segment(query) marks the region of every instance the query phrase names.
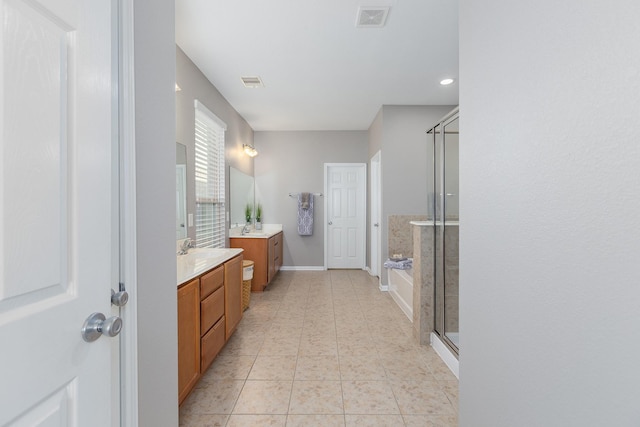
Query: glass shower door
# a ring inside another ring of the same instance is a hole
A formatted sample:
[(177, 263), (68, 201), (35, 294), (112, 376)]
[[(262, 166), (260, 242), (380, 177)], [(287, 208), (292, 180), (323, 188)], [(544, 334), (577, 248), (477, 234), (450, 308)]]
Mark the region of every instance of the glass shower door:
[(450, 121), (444, 124), (444, 182), (443, 230), (444, 252), (444, 326), (445, 336), (455, 347), (459, 349), (459, 156), (458, 131), (459, 119), (457, 116)]
[(457, 355), (459, 351), (459, 308), (458, 275), (459, 265), (458, 261), (459, 245), (459, 205), (458, 128), (459, 120), (457, 112), (447, 117), (437, 126), (432, 129), (434, 164), (434, 195), (433, 199), (434, 213), (434, 260), (435, 310), (434, 329), (444, 343)]

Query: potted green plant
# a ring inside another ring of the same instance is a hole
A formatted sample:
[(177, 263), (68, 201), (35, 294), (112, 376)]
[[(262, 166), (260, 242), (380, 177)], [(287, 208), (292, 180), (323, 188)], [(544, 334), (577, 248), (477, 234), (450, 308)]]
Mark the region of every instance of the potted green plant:
[(252, 213), (252, 207), (248, 202), (245, 207), (245, 215), (246, 223), (250, 225)]
[(262, 207), (260, 203), (259, 202), (256, 206), (256, 222), (255, 226), (256, 230), (261, 230), (262, 228), (261, 217), (262, 219)]

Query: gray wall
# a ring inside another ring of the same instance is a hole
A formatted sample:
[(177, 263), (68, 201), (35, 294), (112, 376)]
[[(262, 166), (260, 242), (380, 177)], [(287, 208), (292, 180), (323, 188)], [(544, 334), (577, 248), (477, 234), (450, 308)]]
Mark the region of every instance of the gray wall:
[(368, 163), (368, 139), (366, 131), (256, 131), (254, 135), (255, 145), (260, 154), (255, 158), (256, 201), (263, 204), (263, 223), (282, 223), (284, 232), (284, 266), (307, 267), (311, 266), (320, 267), (324, 266), (324, 197), (316, 197), (314, 208), (314, 232), (312, 236), (298, 236), (297, 231), (297, 201), (287, 194), (301, 192), (324, 192), (324, 163)]
[[(427, 211), (427, 189), (431, 182), (429, 171), (429, 158), (427, 139), (425, 131), (456, 106), (383, 106), (369, 131), (371, 141), (370, 155), (375, 154), (377, 145), (381, 144), (382, 204), (382, 231), (381, 235), (382, 255), (382, 263), (388, 258), (388, 215), (425, 215)], [(383, 284), (388, 284), (384, 268), (380, 264), (379, 268)]]
[(608, 2), (558, 1), (518, 2), (461, 0), (460, 5), (461, 204), (460, 269), (461, 340), (460, 371), (460, 426), (640, 426), (639, 386), (640, 334), (640, 196), (640, 143), (638, 54), (640, 8), (635, 0), (613, 0)]
[[(229, 166), (233, 166), (247, 174), (253, 176), (254, 160), (243, 153), (243, 144), (253, 145), (253, 130), (178, 46), (175, 46), (176, 64), (176, 81), (182, 90), (175, 93), (176, 115), (176, 135), (177, 141), (187, 146), (187, 213), (195, 213), (195, 207), (194, 152), (195, 138), (194, 127), (195, 119), (194, 100), (198, 99), (202, 103), (227, 125), (225, 136), (226, 178), (226, 191), (227, 211), (229, 204)], [(195, 239), (195, 227), (188, 227), (188, 236)]]
[(135, 0), (134, 4), (135, 82), (135, 107), (137, 267), (137, 293), (135, 297), (138, 313), (139, 426), (176, 426), (178, 422), (177, 393), (177, 315), (176, 311), (175, 214), (175, 117), (174, 94), (175, 71), (174, 28), (174, 2), (167, 0)]

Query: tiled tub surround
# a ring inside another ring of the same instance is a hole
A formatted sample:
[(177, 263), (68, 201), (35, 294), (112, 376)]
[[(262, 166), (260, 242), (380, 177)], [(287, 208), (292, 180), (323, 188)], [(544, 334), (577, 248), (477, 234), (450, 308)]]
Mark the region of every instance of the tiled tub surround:
[(182, 406), (180, 426), (403, 426), (457, 426), (458, 382), (431, 347), (418, 345), (412, 338), (411, 324), (387, 293), (379, 292), (376, 278), (371, 278), (365, 271), (349, 270), (283, 272), (276, 277), (266, 292), (252, 295), (252, 302), (236, 332)]
[(427, 217), (426, 215), (389, 215), (388, 220), (388, 252), (389, 256), (396, 254), (402, 254), (402, 256), (410, 258), (414, 256), (413, 235), (411, 221), (426, 221)]
[(435, 284), (433, 275), (434, 269), (434, 252), (433, 248), (434, 240), (434, 231), (433, 222), (429, 221), (413, 221), (411, 225), (413, 229), (414, 260), (413, 265), (413, 336), (418, 343), (422, 345), (429, 345), (431, 333), (434, 331), (434, 288)]

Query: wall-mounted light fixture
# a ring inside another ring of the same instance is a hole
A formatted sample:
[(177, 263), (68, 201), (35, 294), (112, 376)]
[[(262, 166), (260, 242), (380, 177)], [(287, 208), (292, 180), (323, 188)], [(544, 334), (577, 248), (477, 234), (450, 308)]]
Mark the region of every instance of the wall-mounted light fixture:
[(247, 144), (243, 144), (244, 153), (251, 157), (254, 157), (258, 155), (258, 151), (252, 146)]

